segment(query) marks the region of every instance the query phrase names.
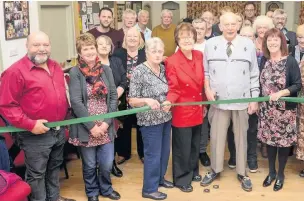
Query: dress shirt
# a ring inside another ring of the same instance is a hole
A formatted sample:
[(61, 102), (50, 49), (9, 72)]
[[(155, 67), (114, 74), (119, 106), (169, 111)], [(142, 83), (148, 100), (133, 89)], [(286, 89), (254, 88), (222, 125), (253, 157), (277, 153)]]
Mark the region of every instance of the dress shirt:
[(144, 31), (142, 31), (138, 24), (138, 23), (135, 25), (138, 30), (142, 33), (144, 34), (145, 41), (149, 40), (151, 38), (152, 32), (149, 28), (146, 27)]
[(26, 56), (15, 63), (5, 71), (2, 73), (0, 91), (0, 113), (13, 126), (31, 131), (35, 125), (37, 119), (45, 119), (50, 122), (59, 121), (64, 120), (66, 116), (68, 107), (64, 78), (64, 74), (59, 64), (49, 58), (47, 63), (50, 73), (40, 67), (36, 67), (34, 63)]

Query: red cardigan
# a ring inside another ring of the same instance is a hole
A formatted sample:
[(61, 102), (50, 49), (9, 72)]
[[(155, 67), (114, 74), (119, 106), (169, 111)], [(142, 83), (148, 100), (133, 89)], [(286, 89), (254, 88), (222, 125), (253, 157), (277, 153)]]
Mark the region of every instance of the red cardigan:
[[(165, 61), (166, 69), (166, 76), (168, 81), (169, 89), (168, 93), (167, 98), (171, 103), (194, 102), (201, 101), (205, 101), (206, 99), (203, 93), (204, 89), (204, 74), (203, 59), (203, 55), (200, 51), (192, 50), (192, 61), (187, 59), (179, 49), (176, 53), (171, 56)], [(178, 106), (172, 107), (172, 125), (176, 127), (191, 127), (196, 126), (202, 124), (203, 120), (203, 106)]]

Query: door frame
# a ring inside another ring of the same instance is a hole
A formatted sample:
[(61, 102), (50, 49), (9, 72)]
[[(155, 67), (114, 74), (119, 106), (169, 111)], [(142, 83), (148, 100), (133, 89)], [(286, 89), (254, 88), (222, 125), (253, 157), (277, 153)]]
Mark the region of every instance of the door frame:
[[(75, 33), (74, 16), (74, 12), (73, 1), (38, 1), (38, 15), (40, 19), (41, 19), (41, 8), (45, 6), (49, 6), (56, 7), (56, 6), (60, 7), (65, 6), (66, 8), (67, 14), (66, 18), (67, 22), (67, 24), (72, 26), (72, 28), (70, 31), (68, 28), (68, 34), (67, 32), (68, 38), (67, 42), (68, 48), (68, 58), (75, 58), (76, 54), (76, 50)], [(39, 26), (40, 28), (42, 24), (42, 20), (40, 20), (39, 20)]]

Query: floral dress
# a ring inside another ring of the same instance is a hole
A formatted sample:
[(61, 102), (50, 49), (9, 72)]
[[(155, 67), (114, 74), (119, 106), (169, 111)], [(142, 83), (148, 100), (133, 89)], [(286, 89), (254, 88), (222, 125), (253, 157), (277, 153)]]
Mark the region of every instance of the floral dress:
[[(304, 161), (304, 103), (300, 103), (298, 106), (298, 137), (296, 153), (296, 158), (300, 160)], [(300, 95), (300, 97), (303, 97), (304, 95), (304, 65), (301, 65), (301, 71), (302, 89)]]
[[(88, 112), (90, 116), (103, 114), (107, 113), (106, 97), (98, 95), (94, 95), (92, 94), (92, 90), (93, 86), (87, 83), (88, 102), (87, 103), (88, 108)], [(78, 138), (71, 139), (70, 137), (69, 142), (75, 146), (93, 147), (109, 143), (111, 141), (108, 134), (99, 136), (100, 137), (95, 137), (90, 134), (89, 135), (89, 139), (88, 143), (84, 143), (80, 142)], [(98, 120), (99, 121), (95, 121), (95, 122), (98, 126), (101, 125), (102, 121)]]
[[(275, 147), (289, 147), (295, 145), (297, 141), (296, 122), (296, 109), (286, 110), (284, 101), (276, 101), (274, 102), (262, 102), (260, 106), (259, 116), (259, 120), (258, 139), (262, 142)], [(277, 62), (272, 63), (268, 60), (265, 64), (264, 68), (261, 72), (260, 79), (262, 94), (264, 96), (268, 96), (271, 94), (279, 91), (285, 89), (286, 83), (286, 65), (287, 59), (283, 59)]]

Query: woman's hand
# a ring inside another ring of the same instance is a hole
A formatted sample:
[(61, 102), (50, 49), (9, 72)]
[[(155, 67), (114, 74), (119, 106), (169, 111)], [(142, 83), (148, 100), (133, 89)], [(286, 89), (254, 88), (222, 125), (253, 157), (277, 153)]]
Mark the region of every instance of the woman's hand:
[(270, 101), (278, 101), (283, 95), (282, 91), (280, 91), (275, 93), (274, 93), (270, 95)]
[(95, 138), (100, 136), (101, 132), (101, 130), (99, 126), (95, 125), (90, 131), (93, 137), (95, 137)]
[(101, 135), (105, 135), (108, 131), (109, 125), (105, 122), (101, 122), (103, 123), (99, 126), (101, 133)]
[(165, 101), (161, 104), (165, 106), (162, 107), (163, 111), (168, 112), (169, 112), (171, 108), (171, 104), (170, 106), (171, 102), (167, 100), (168, 101)]
[(146, 99), (145, 100), (145, 104), (151, 108), (153, 110), (160, 109), (160, 104), (157, 100), (149, 98), (148, 98)]

